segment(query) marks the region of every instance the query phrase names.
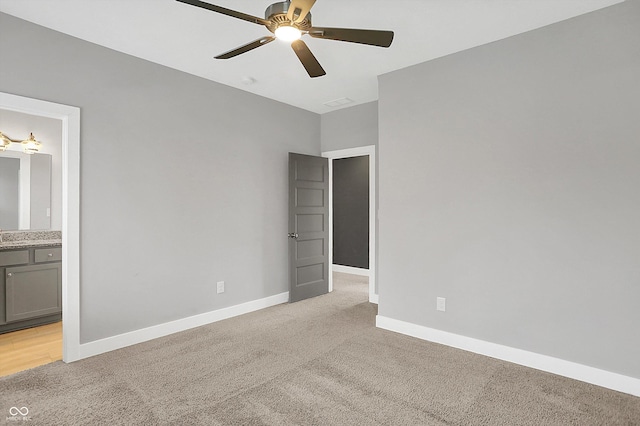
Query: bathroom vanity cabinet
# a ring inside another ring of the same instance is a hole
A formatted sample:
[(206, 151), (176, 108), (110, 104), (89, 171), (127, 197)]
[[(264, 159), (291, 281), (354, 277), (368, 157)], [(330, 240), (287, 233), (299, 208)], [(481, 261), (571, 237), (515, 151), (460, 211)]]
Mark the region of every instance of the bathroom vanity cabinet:
[(49, 247), (34, 247), (6, 250), (0, 250), (0, 333), (7, 332), (57, 321), (61, 320), (62, 304), (62, 272), (61, 261), (62, 251), (59, 245)]

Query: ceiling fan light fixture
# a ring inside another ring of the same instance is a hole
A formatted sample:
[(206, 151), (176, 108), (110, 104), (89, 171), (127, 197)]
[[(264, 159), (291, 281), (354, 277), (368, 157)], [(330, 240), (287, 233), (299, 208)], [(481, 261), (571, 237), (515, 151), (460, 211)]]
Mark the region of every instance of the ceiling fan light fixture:
[(301, 35), (308, 35), (314, 38), (333, 40), (382, 47), (389, 47), (393, 41), (394, 31), (344, 28), (316, 27), (312, 26), (310, 10), (317, 0), (289, 0), (276, 2), (268, 6), (262, 18), (198, 0), (178, 0), (176, 1), (198, 7), (263, 26), (274, 35), (266, 36), (214, 57), (218, 59), (229, 59), (267, 44), (277, 39), (288, 42), (305, 69), (311, 78), (319, 77), (325, 75), (326, 73), (305, 42), (301, 39)]
[(275, 36), (280, 40), (288, 42), (292, 42), (301, 38), (302, 32), (297, 28), (293, 26), (287, 25), (283, 25), (278, 27), (275, 31)]

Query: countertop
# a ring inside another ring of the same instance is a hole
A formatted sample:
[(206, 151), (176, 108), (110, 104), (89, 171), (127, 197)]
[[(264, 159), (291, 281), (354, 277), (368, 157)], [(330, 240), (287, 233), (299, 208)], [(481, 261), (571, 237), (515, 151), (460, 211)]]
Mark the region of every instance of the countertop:
[(0, 251), (26, 248), (62, 246), (62, 236), (61, 231), (50, 231), (44, 230), (42, 231), (5, 231), (0, 234), (2, 237), (0, 244)]
[(0, 251), (5, 250), (18, 249), (22, 248), (45, 247), (61, 246), (63, 240), (59, 239), (50, 239), (48, 240), (27, 240), (9, 241), (5, 241), (0, 244)]

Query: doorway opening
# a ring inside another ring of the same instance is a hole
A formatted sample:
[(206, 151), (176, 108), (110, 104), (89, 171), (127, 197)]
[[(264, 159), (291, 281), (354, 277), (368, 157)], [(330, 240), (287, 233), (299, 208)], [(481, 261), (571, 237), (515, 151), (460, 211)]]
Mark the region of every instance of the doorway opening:
[[(378, 304), (378, 296), (376, 278), (376, 178), (376, 149), (375, 145), (361, 147), (323, 152), (322, 156), (329, 159), (329, 251), (329, 263), (331, 270), (329, 274), (329, 291), (333, 291), (333, 271), (342, 272), (367, 276), (369, 281), (369, 302)], [(333, 247), (334, 243), (333, 226), (334, 222), (333, 211), (333, 160), (367, 156), (369, 160), (369, 214), (368, 269), (360, 268), (350, 268), (337, 265), (333, 265)]]
[(80, 108), (29, 98), (0, 92), (0, 109), (61, 120), (62, 128), (62, 275), (63, 362), (70, 362), (80, 359), (80, 312), (79, 281), (79, 239), (80, 157), (79, 153), (80, 139)]

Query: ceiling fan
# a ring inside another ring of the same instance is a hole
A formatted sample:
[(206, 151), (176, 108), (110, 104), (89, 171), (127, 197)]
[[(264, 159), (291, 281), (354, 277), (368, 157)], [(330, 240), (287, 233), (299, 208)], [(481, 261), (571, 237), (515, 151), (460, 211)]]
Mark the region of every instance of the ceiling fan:
[(394, 33), (390, 31), (359, 29), (316, 27), (312, 26), (310, 11), (316, 0), (294, 0), (279, 2), (270, 5), (266, 10), (264, 19), (201, 1), (197, 0), (177, 0), (177, 1), (264, 26), (274, 35), (266, 36), (215, 57), (217, 59), (228, 59), (272, 42), (275, 38), (290, 42), (295, 53), (311, 78), (322, 76), (326, 73), (306, 44), (299, 38), (303, 35), (307, 34), (315, 38), (328, 39), (382, 47), (389, 47), (393, 41)]

